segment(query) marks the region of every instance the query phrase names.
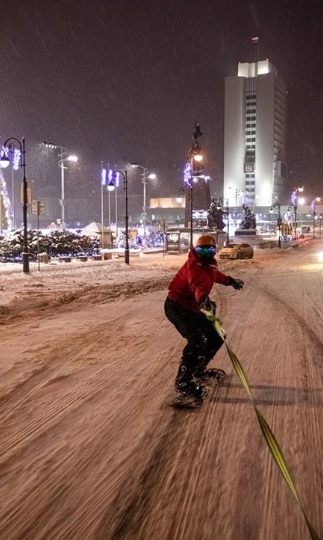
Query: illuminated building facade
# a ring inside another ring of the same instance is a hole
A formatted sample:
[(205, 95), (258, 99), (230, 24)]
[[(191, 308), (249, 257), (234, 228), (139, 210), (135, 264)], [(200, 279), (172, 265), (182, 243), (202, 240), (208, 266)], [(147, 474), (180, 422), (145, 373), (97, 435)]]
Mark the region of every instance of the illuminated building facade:
[(224, 154), (224, 194), (230, 201), (230, 206), (240, 206), (244, 203), (255, 211), (270, 207), (273, 202), (281, 197), (284, 182), (287, 178), (287, 168), (285, 162), (286, 112), (286, 91), (283, 83), (278, 76), (276, 69), (267, 59), (253, 63), (240, 63), (238, 67), (238, 75), (226, 77), (225, 82)]

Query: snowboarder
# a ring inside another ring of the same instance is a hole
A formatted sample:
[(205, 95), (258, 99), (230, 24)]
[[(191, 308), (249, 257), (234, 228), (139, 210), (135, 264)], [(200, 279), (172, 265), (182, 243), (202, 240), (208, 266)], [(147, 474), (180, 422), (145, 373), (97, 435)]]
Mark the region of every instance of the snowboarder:
[(217, 283), (227, 286), (231, 286), (238, 290), (243, 288), (244, 282), (239, 279), (235, 279), (220, 272), (215, 259), (216, 249), (216, 243), (213, 237), (208, 235), (203, 235), (197, 239), (196, 245), (188, 255), (188, 259), (180, 269), (170, 283), (167, 297), (165, 303), (165, 313), (167, 318), (187, 341), (183, 351), (177, 375), (175, 381), (175, 391), (183, 398), (202, 401), (206, 393), (203, 383), (209, 385), (217, 385), (225, 376), (225, 371), (218, 369), (207, 369), (208, 364), (222, 345), (223, 341), (217, 332), (213, 324), (201, 310), (211, 311), (215, 312), (215, 304), (209, 297), (213, 284)]

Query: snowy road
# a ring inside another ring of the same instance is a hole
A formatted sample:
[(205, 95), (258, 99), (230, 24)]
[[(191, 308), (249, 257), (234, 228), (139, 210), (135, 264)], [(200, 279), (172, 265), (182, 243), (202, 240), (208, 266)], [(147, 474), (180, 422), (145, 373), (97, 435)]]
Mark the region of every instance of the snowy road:
[[(171, 262), (159, 261), (144, 268), (139, 262), (106, 272), (103, 264), (90, 286), (83, 274), (78, 278), (52, 278), (45, 288), (46, 274), (2, 279), (2, 287), (12, 290), (14, 300), (1, 307), (0, 297), (1, 348), (0, 415), (0, 540), (305, 540), (310, 537), (303, 516), (268, 452), (248, 396), (233, 371), (224, 348), (218, 353), (216, 365), (226, 370), (229, 376), (223, 386), (210, 391), (205, 405), (200, 410), (178, 411), (166, 405), (173, 396), (173, 383), (183, 342), (164, 316), (163, 309), (167, 283), (185, 257), (174, 257)], [(247, 373), (254, 398), (281, 445), (297, 486), (306, 514), (323, 539), (323, 263), (317, 262), (318, 242), (289, 251), (258, 252), (252, 261), (220, 262), (220, 268), (226, 273), (244, 279), (246, 286), (242, 292), (216, 285), (212, 294), (228, 335), (228, 342), (241, 361)]]

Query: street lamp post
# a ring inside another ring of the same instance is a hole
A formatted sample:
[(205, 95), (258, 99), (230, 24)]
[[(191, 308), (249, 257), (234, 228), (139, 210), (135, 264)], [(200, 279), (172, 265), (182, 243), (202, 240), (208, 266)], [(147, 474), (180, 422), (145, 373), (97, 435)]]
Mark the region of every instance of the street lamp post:
[(193, 178), (192, 174), (193, 166), (193, 161), (191, 158), (191, 162), (190, 164), (191, 166), (190, 171), (191, 169), (191, 174), (190, 185), (188, 186), (189, 192), (190, 213), (190, 248), (192, 251), (193, 247)]
[(311, 206), (313, 211), (313, 239), (315, 239), (316, 220), (316, 202), (320, 202), (320, 197), (316, 197), (312, 202)]
[(15, 205), (15, 188), (14, 175), (14, 171), (19, 169), (19, 166), (21, 155), (20, 149), (16, 148), (13, 153), (12, 167), (11, 172), (11, 183), (12, 213), (13, 227), (15, 228), (16, 224)]
[[(180, 203), (183, 201), (183, 197), (185, 196), (185, 208), (186, 206), (186, 198), (188, 193), (189, 202), (190, 214), (191, 216), (193, 211), (192, 206), (192, 197), (193, 193), (189, 186), (187, 184), (186, 186), (182, 186), (179, 188), (179, 192), (177, 197), (176, 200), (179, 204)], [(185, 225), (186, 227), (186, 222)]]
[(15, 196), (14, 177), (14, 166), (12, 163), (11, 178), (11, 194), (12, 202), (11, 200), (12, 205), (12, 209), (13, 215), (12, 214), (13, 220), (13, 226), (15, 229)]
[[(15, 149), (15, 143), (17, 143), (19, 147), (21, 157), (21, 161), (20, 165), (23, 171), (23, 250), (22, 254), (23, 270), (24, 273), (29, 273), (29, 257), (28, 240), (27, 221), (28, 199), (28, 184), (26, 178), (26, 165), (25, 156), (26, 152), (25, 147), (25, 139), (23, 136), (21, 141), (18, 139), (13, 137), (9, 138), (4, 142), (3, 147), (8, 149), (10, 151)], [(9, 161), (7, 157), (5, 160), (5, 156), (1, 158), (1, 161)]]
[(111, 224), (111, 192), (115, 190), (116, 188), (115, 184), (115, 180), (113, 176), (113, 172), (109, 169), (108, 176), (110, 179), (107, 185), (108, 195), (108, 208), (109, 224), (110, 240), (109, 244), (110, 250), (112, 246), (113, 247), (112, 237)]
[(64, 171), (66, 167), (65, 168), (64, 163), (67, 161), (75, 162), (77, 161), (77, 157), (72, 155), (67, 155), (69, 151), (65, 148), (61, 148), (60, 159), (58, 163), (59, 166), (61, 170), (61, 202), (60, 200), (61, 206), (61, 214), (62, 226), (64, 229), (65, 225), (65, 208), (66, 204), (65, 195), (65, 184)]
[[(109, 195), (109, 225), (111, 230), (111, 219), (110, 214), (111, 210), (110, 191), (114, 190), (115, 192), (115, 236), (117, 239), (118, 233), (118, 194), (119, 180), (119, 176), (118, 171), (109, 170), (109, 179), (111, 176), (111, 183), (110, 181), (108, 185)], [(111, 190), (111, 188), (112, 183), (113, 184), (113, 188)], [(116, 172), (116, 174), (115, 175), (112, 173)]]
[(238, 202), (238, 197), (239, 191), (236, 187), (235, 192), (235, 227), (237, 230), (237, 218)]
[[(5, 168), (9, 166), (10, 162), (9, 158), (7, 154), (12, 154), (11, 169), (11, 197), (12, 219), (12, 225), (14, 229), (16, 226), (16, 222), (15, 207), (16, 209), (15, 200), (15, 192), (14, 171), (19, 169), (21, 156), (21, 152), (19, 148), (15, 148), (11, 149), (7, 148), (3, 150), (3, 155), (1, 158), (1, 168)], [(1, 235), (2, 233), (2, 206), (0, 203), (0, 219)], [(1, 175), (0, 182), (1, 187), (0, 192), (3, 196), (3, 179)]]
[(303, 192), (304, 188), (305, 187), (296, 187), (292, 193), (291, 196), (291, 201), (293, 205), (294, 209), (294, 235), (296, 241), (297, 235), (297, 213), (298, 197), (298, 193), (299, 193)]
[(147, 183), (147, 179), (156, 179), (156, 174), (152, 173), (147, 176), (147, 168), (137, 163), (131, 163), (131, 167), (135, 167), (139, 168), (143, 171), (142, 175), (143, 191), (143, 219), (144, 237), (146, 234), (146, 228), (147, 208), (147, 195), (146, 191)]
[[(189, 205), (190, 223), (190, 249), (194, 248), (193, 247), (193, 187), (191, 184), (187, 184), (187, 186), (184, 186), (180, 187), (178, 197), (176, 198), (177, 202), (181, 203), (183, 198), (182, 195), (185, 195), (185, 199), (188, 192)], [(185, 205), (187, 208), (186, 204)]]
[(112, 181), (110, 181), (107, 186), (108, 194), (108, 218), (109, 228), (111, 232), (111, 191), (114, 191), (114, 185), (112, 185)]
[(112, 177), (111, 181), (115, 187), (116, 180), (119, 173), (123, 179), (123, 187), (125, 194), (125, 249), (125, 263), (129, 265), (130, 261), (129, 252), (129, 225), (128, 202), (128, 182), (127, 169), (124, 173), (116, 170), (112, 172)]
[(3, 198), (3, 182), (2, 175), (1, 173), (0, 180), (0, 233), (2, 236), (3, 232), (3, 228), (2, 224), (3, 218), (2, 214)]
[[(115, 218), (116, 222), (115, 235), (117, 239), (118, 233), (118, 227), (117, 223), (118, 219), (118, 200), (117, 195), (118, 181), (118, 174), (114, 176), (114, 172), (118, 173), (118, 171), (114, 171), (110, 169), (103, 168), (103, 161), (101, 161), (101, 227), (103, 232), (103, 188), (106, 184), (108, 192), (108, 215), (110, 234), (111, 232), (111, 192), (115, 190)], [(101, 245), (103, 248), (103, 237), (102, 239)]]
[(144, 233), (144, 237), (146, 233), (146, 225), (147, 205), (147, 183), (146, 176), (147, 170), (145, 167), (141, 167), (143, 171), (142, 181), (143, 185), (143, 219)]
[(227, 215), (227, 244), (231, 243), (230, 242), (230, 225), (229, 220), (230, 222), (229, 207), (229, 199), (227, 198), (220, 198), (218, 201), (219, 205), (219, 209), (222, 210), (223, 206), (225, 208), (225, 212)]
[(237, 230), (237, 219), (238, 201), (238, 197), (239, 195), (243, 195), (243, 191), (242, 193), (238, 188), (234, 188), (230, 187), (227, 189), (232, 190), (233, 190), (235, 194), (235, 227)]
[(64, 165), (67, 161), (72, 162), (76, 162), (78, 158), (74, 155), (68, 155), (68, 148), (58, 145), (54, 143), (50, 143), (45, 141), (42, 142), (46, 147), (55, 149), (57, 148), (61, 151), (58, 155), (59, 159), (58, 165), (61, 171), (61, 196), (60, 200), (61, 210), (61, 220), (62, 228), (66, 227), (65, 226), (65, 207), (66, 203), (65, 196), (65, 174), (64, 172), (66, 167)]
[(188, 154), (186, 166), (184, 172), (184, 182), (189, 190), (190, 212), (190, 249), (193, 250), (193, 184), (194, 178), (200, 175), (203, 168), (202, 164), (203, 158), (201, 145), (198, 140), (203, 134), (200, 130), (200, 126), (197, 122), (195, 125), (195, 130), (193, 134), (193, 142)]
[(101, 209), (101, 249), (105, 248), (104, 247), (104, 195), (103, 197), (104, 192), (105, 178), (105, 174), (103, 166), (103, 161), (101, 160)]
[(118, 188), (119, 186), (117, 181), (116, 185), (115, 194), (115, 233), (116, 239), (118, 236)]
[(273, 210), (276, 206), (278, 210), (278, 217), (277, 221), (278, 229), (278, 247), (281, 248), (281, 226), (282, 222), (281, 213), (281, 207), (280, 203), (276, 202), (277, 203), (273, 203), (270, 210), (270, 213), (273, 213)]

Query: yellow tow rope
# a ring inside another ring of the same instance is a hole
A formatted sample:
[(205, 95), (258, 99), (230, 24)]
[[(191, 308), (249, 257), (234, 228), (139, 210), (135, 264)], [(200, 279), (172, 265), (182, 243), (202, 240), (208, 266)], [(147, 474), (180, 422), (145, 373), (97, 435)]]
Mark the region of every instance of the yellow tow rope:
[(312, 540), (320, 540), (320, 538), (314, 529), (307, 517), (299, 497), (297, 490), (280, 446), (276, 438), (267, 422), (257, 407), (251, 394), (249, 385), (246, 374), (240, 362), (235, 354), (226, 342), (221, 325), (221, 321), (214, 316), (212, 312), (205, 311), (205, 315), (213, 322), (216, 330), (224, 342), (234, 370), (248, 394), (252, 403), (267, 445), (286, 482), (298, 504), (302, 512), (311, 536)]

